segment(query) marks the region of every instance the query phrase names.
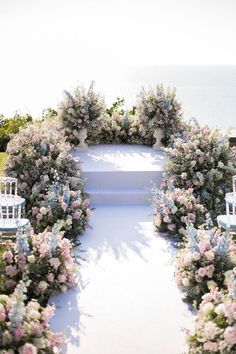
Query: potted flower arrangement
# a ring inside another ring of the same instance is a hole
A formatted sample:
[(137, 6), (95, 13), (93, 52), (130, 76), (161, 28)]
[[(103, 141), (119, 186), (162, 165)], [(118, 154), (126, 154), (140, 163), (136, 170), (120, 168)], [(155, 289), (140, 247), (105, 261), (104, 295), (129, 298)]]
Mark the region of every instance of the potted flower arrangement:
[(152, 129), (155, 140), (156, 138), (156, 142), (153, 146), (154, 149), (159, 150), (163, 141), (168, 142), (170, 139), (172, 134), (176, 132), (176, 130), (180, 128), (181, 124), (181, 104), (177, 101), (175, 89), (169, 89), (171, 88), (164, 89), (163, 85), (157, 85), (155, 89), (151, 89), (147, 91), (143, 88), (138, 96), (137, 101), (137, 113), (140, 119), (140, 123), (144, 125), (148, 125)]
[(88, 127), (96, 127), (97, 122), (102, 116), (105, 111), (105, 105), (104, 98), (99, 94), (95, 93), (94, 88), (94, 82), (92, 82), (87, 92), (81, 87), (76, 88), (73, 93), (65, 92), (65, 98), (59, 106), (59, 117), (61, 118), (66, 134), (68, 141), (75, 146), (76, 146), (79, 151), (85, 151), (89, 148), (85, 141), (87, 137), (87, 131)]

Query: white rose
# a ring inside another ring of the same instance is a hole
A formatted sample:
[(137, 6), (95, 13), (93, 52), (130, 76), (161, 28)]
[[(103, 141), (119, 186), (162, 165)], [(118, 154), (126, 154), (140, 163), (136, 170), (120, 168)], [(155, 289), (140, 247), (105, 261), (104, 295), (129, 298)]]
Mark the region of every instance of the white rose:
[(48, 283), (44, 281), (40, 281), (38, 285), (38, 288), (42, 291), (46, 290), (48, 286)]
[(31, 256), (27, 256), (29, 257), (27, 258), (29, 263), (34, 263), (35, 261), (35, 256), (33, 255), (29, 255)]
[(71, 224), (72, 226), (72, 219), (67, 219), (66, 222), (66, 224), (70, 226)]
[(47, 210), (46, 207), (42, 207), (40, 208), (40, 212), (42, 215), (46, 215), (47, 214)]
[(183, 286), (187, 287), (188, 285), (189, 287), (189, 279), (187, 278), (183, 278), (182, 281)]

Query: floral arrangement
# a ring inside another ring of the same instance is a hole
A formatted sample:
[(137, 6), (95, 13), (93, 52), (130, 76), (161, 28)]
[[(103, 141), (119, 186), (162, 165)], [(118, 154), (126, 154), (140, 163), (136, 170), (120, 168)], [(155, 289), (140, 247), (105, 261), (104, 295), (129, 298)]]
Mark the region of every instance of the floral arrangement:
[(105, 112), (105, 105), (104, 98), (99, 94), (95, 93), (94, 88), (94, 82), (92, 82), (87, 92), (84, 88), (80, 87), (75, 88), (74, 92), (72, 93), (65, 91), (65, 99), (60, 103), (59, 108), (59, 116), (61, 120), (66, 133), (66, 136), (69, 142), (74, 145), (79, 145), (79, 130), (83, 128), (93, 127), (94, 129), (97, 125), (97, 121), (102, 118), (102, 116)]
[(225, 211), (225, 202), (224, 204), (225, 193), (229, 192), (232, 188), (232, 177), (236, 172), (236, 152), (235, 148), (230, 148), (229, 144), (228, 137), (221, 134), (220, 130), (211, 130), (206, 126), (200, 129), (196, 124), (192, 124), (181, 137), (175, 139), (172, 146), (165, 149), (168, 156), (166, 167), (165, 181), (172, 181), (176, 188), (183, 188), (187, 189), (192, 188), (195, 196), (200, 198), (201, 203), (205, 205), (208, 211), (210, 212), (213, 219), (218, 215)]
[(26, 297), (27, 288), (25, 284), (21, 281), (17, 286), (13, 294), (9, 296), (5, 295), (0, 295), (0, 353), (5, 354), (7, 353), (12, 354), (16, 353), (25, 354), (47, 353), (49, 354), (58, 353), (63, 344), (64, 340), (62, 333), (54, 333), (50, 331), (49, 322), (54, 313), (54, 307), (49, 305), (45, 308), (41, 307), (39, 303), (35, 300), (32, 300), (26, 303)]
[(186, 226), (190, 223), (197, 227), (204, 223), (205, 219), (205, 208), (193, 194), (193, 190), (190, 188), (185, 190), (185, 189), (174, 188), (170, 183), (166, 192), (162, 191), (154, 186), (152, 189), (152, 205), (154, 209), (154, 224), (157, 230), (165, 232), (167, 231), (170, 235), (174, 235), (179, 234), (184, 241), (186, 234)]
[(75, 286), (77, 267), (72, 252), (72, 244), (68, 239), (63, 237), (63, 233), (60, 232), (61, 224), (55, 224), (51, 232), (44, 231), (42, 234), (34, 234), (30, 237), (24, 232), (18, 235), (16, 243), (8, 243), (6, 251), (2, 254), (1, 267), (2, 271), (1, 278), (3, 284), (1, 292), (8, 294), (12, 292), (20, 280), (30, 280), (27, 293), (28, 299), (37, 298), (41, 304), (45, 304), (50, 296), (60, 291), (65, 291), (69, 288)]
[(83, 232), (87, 226), (92, 211), (89, 208), (89, 201), (81, 190), (76, 191), (70, 190), (69, 185), (62, 185), (57, 179), (48, 189), (48, 191), (36, 200), (35, 199), (34, 205), (29, 212), (32, 227), (33, 227), (36, 232), (41, 232), (46, 229), (50, 229), (53, 225), (59, 221), (63, 221), (62, 230), (65, 231), (65, 236), (74, 239), (78, 234)]
[(229, 235), (222, 234), (220, 230), (214, 229), (208, 230), (200, 229), (196, 230), (191, 224), (188, 228), (188, 240), (184, 248), (180, 250), (177, 257), (175, 267), (176, 265), (175, 277), (178, 285), (184, 293), (186, 299), (190, 302), (198, 306), (203, 295), (213, 288), (224, 288), (224, 272), (231, 269), (236, 265), (236, 245), (230, 240)]
[[(38, 231), (42, 232), (44, 227), (52, 226), (57, 220), (64, 220), (65, 224), (66, 237), (72, 237), (83, 231), (87, 227), (89, 212), (87, 195), (83, 192), (83, 182), (80, 176), (79, 167), (69, 152), (71, 146), (66, 142), (62, 130), (53, 122), (47, 122), (42, 124), (32, 124), (15, 136), (8, 145), (7, 151), (9, 155), (8, 163), (6, 167), (6, 174), (11, 175), (18, 178), (18, 186), (19, 194), (26, 198), (25, 210), (33, 225)], [(59, 191), (55, 191), (55, 186), (60, 185)], [(51, 213), (52, 207), (54, 208), (54, 213)]]
[(229, 288), (228, 292), (214, 290), (204, 295), (200, 308), (195, 321), (195, 327), (193, 331), (187, 331), (189, 347), (189, 353), (194, 354), (203, 353), (208, 354), (212, 353), (221, 354), (232, 354), (236, 352), (236, 281), (235, 277), (236, 269), (230, 272), (231, 276)]
[(177, 101), (176, 97), (176, 93), (175, 89), (168, 88), (164, 89), (163, 85), (157, 85), (155, 89), (151, 89), (147, 91), (143, 88), (139, 94), (137, 100), (137, 113), (140, 119), (140, 123), (145, 126), (148, 125), (153, 132), (156, 128), (163, 132), (165, 142), (168, 143), (170, 140), (172, 135), (176, 133), (177, 130), (181, 128), (182, 115), (181, 110), (181, 104)]
[(150, 129), (146, 126), (140, 125), (139, 119), (137, 116), (129, 114), (128, 112), (122, 114), (115, 111), (110, 115), (105, 115), (103, 119), (98, 124), (96, 129), (92, 128), (89, 128), (88, 139), (89, 144), (138, 144), (153, 145), (154, 141), (153, 135)]

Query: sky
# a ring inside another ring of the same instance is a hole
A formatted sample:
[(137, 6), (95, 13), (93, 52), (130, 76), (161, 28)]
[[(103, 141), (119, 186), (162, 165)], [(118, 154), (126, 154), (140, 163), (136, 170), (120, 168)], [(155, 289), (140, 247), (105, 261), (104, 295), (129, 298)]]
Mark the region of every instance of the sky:
[(116, 88), (123, 82), (123, 88), (127, 76), (145, 67), (161, 65), (223, 65), (236, 64), (236, 47), (235, 43), (236, 23), (235, 19), (236, 7), (236, 0), (44, 0), (0, 0), (0, 111), (6, 115), (18, 109), (39, 115), (43, 108), (51, 106), (55, 107), (62, 97), (62, 90), (69, 90), (79, 83), (89, 84), (90, 80), (95, 80), (97, 88), (102, 91), (111, 102), (120, 91)]

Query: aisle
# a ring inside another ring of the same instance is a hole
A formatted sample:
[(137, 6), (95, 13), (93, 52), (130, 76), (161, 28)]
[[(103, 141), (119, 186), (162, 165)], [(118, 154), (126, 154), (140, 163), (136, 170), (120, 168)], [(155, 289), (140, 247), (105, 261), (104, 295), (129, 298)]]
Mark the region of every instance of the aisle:
[(64, 331), (67, 327), (67, 337), (68, 343), (65, 349), (65, 353), (72, 354), (181, 354), (186, 350), (184, 336), (181, 330), (182, 327), (191, 327), (191, 316), (186, 307), (181, 300), (181, 296), (174, 282), (172, 258), (174, 251), (166, 240), (154, 234), (152, 225), (151, 208), (144, 206), (131, 206), (99, 206), (94, 213), (92, 220), (93, 230), (87, 230), (85, 235), (81, 237), (82, 242), (80, 255), (86, 260), (81, 262), (80, 273), (81, 288), (79, 287), (49, 299), (56, 304), (57, 310), (51, 326), (55, 330)]

